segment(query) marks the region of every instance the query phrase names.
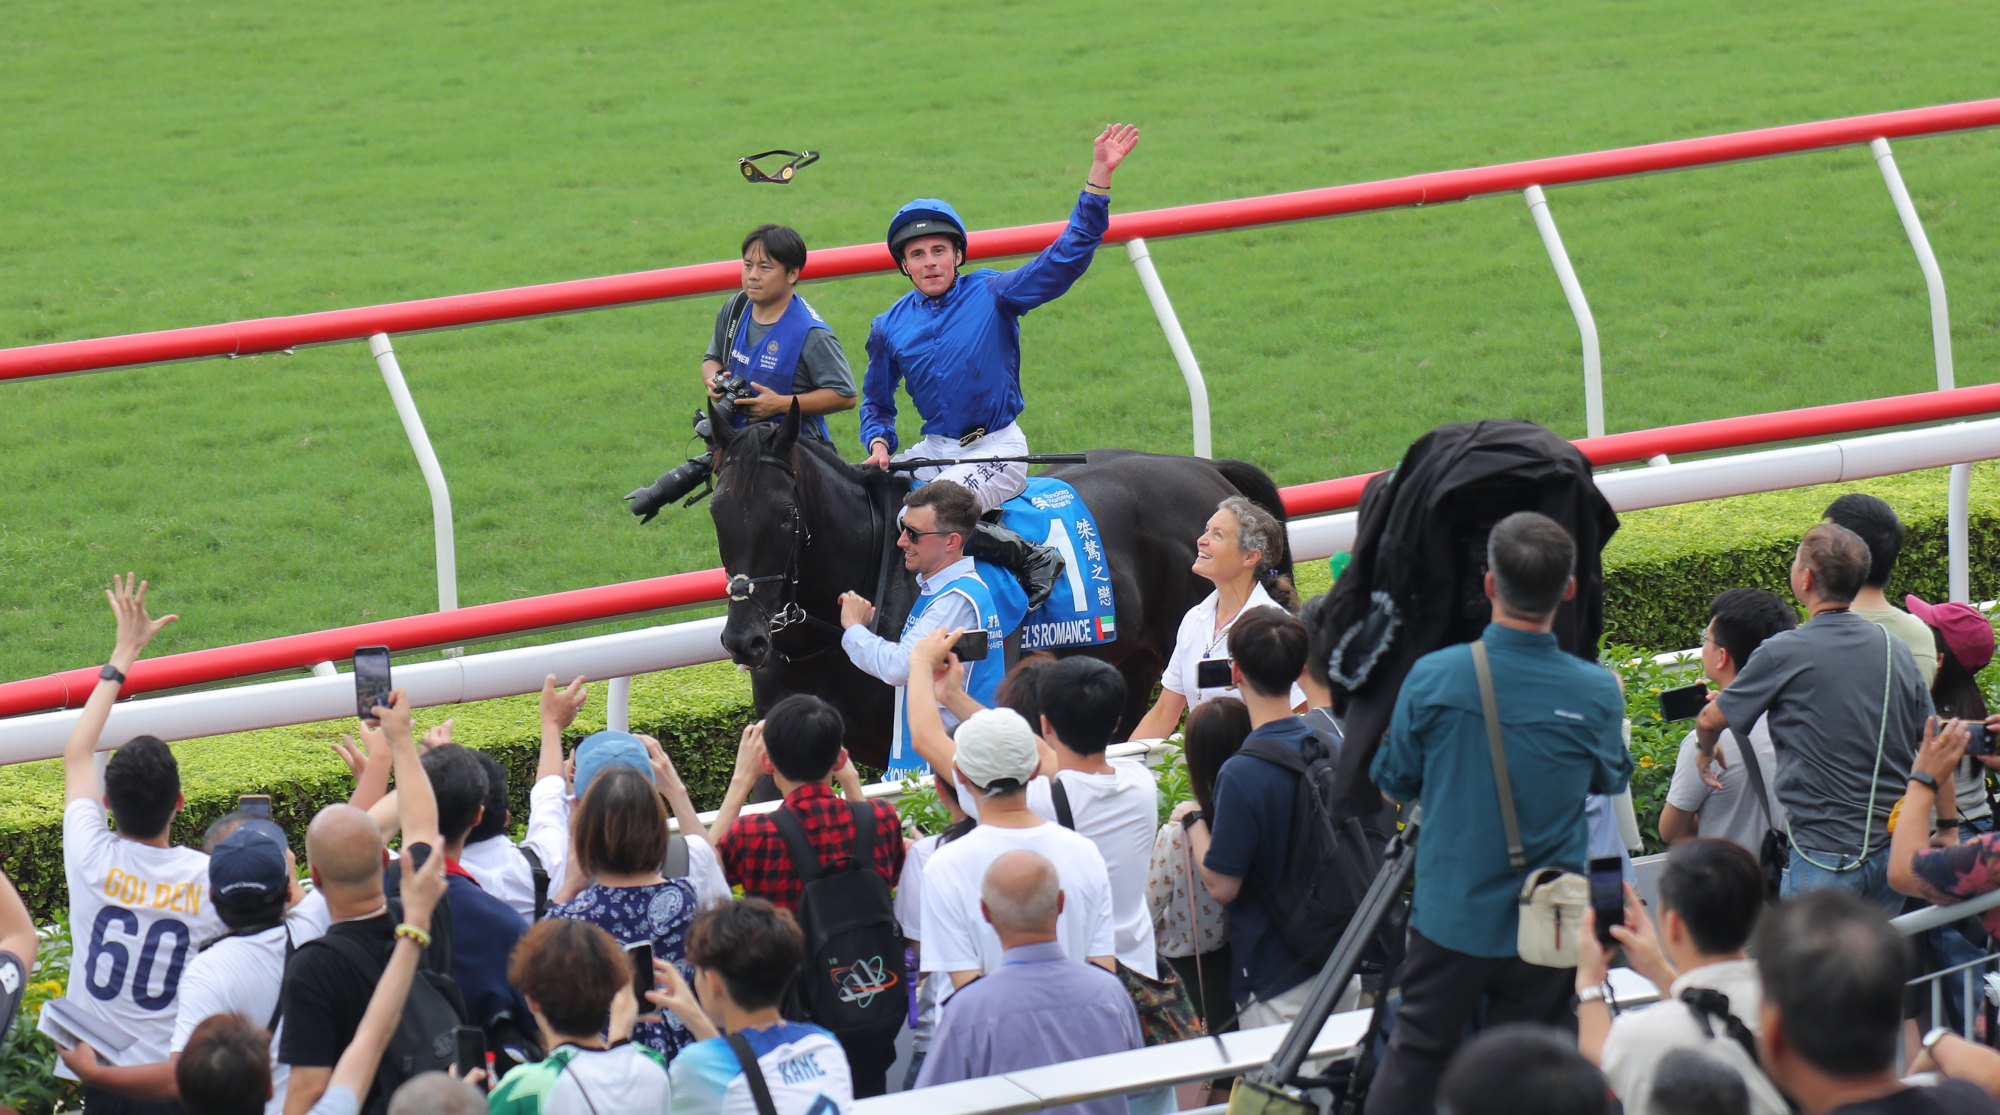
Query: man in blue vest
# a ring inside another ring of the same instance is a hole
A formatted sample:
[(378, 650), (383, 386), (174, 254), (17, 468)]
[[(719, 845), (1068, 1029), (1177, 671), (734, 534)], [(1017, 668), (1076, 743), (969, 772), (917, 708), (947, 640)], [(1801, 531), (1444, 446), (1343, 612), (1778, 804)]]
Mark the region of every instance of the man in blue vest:
[[(795, 288), (807, 258), (806, 244), (796, 229), (767, 223), (752, 230), (742, 243), (742, 291), (728, 300), (719, 313), (701, 367), (702, 382), (710, 400), (726, 412), (733, 407), (732, 424), (739, 429), (751, 422), (782, 421), (796, 399), (804, 418), (801, 429), (824, 440), (831, 440), (823, 415), (854, 408), (857, 401), (852, 371), (837, 336)], [(631, 512), (647, 523), (666, 505), (690, 493), (709, 476), (710, 460), (703, 454), (659, 477), (652, 485), (627, 494)]]
[[(1108, 225), (1111, 175), (1139, 140), (1137, 128), (1113, 123), (1094, 141), (1091, 168), (1066, 230), (1027, 265), (1005, 272), (984, 268), (960, 276), (967, 245), (965, 225), (951, 205), (937, 198), (917, 198), (895, 212), (887, 233), (887, 246), (914, 287), (874, 321), (867, 343), (868, 366), (863, 383), (861, 438), (871, 464), (886, 469), (894, 458), (967, 459), (1024, 456), (1030, 451), (1017, 419), (1025, 406), (1020, 384), (1019, 318), (1065, 293), (1086, 271)], [(988, 525), (974, 536), (970, 552), (1016, 571), (1033, 609), (1046, 598), (1063, 566), (1058, 553)], [(957, 464), (913, 472), (915, 480), (950, 479), (972, 491), (983, 514), (1024, 490), (1025, 462)], [(898, 454), (896, 390), (902, 383), (923, 420), (921, 439), (910, 451)]]
[(743, 291), (723, 306), (701, 367), (704, 386), (718, 407), (731, 403), (720, 388), (729, 377), (741, 377), (756, 396), (733, 398), (737, 429), (752, 421), (774, 421), (784, 419), (795, 397), (806, 420), (802, 428), (830, 441), (824, 415), (853, 408), (857, 401), (851, 368), (832, 329), (795, 290), (808, 252), (801, 235), (788, 226), (767, 224), (754, 229), (741, 243)]
[[(910, 743), (904, 693), (911, 680), (911, 651), (924, 636), (938, 629), (986, 630), (992, 654), (969, 664), (964, 688), (975, 699), (990, 707), (1006, 667), (1000, 646), (1022, 615), (1003, 616), (994, 596), (964, 549), (978, 522), (979, 504), (968, 488), (950, 480), (936, 480), (914, 488), (906, 498), (898, 541), (906, 568), (917, 576), (919, 592), (897, 641), (886, 640), (869, 629), (877, 609), (853, 591), (840, 596), (843, 649), (859, 669), (897, 688), (897, 712), (889, 766), (891, 770), (921, 768), (923, 763)], [(947, 729), (956, 726), (956, 718), (945, 712)], [(917, 683), (930, 685), (927, 676)]]

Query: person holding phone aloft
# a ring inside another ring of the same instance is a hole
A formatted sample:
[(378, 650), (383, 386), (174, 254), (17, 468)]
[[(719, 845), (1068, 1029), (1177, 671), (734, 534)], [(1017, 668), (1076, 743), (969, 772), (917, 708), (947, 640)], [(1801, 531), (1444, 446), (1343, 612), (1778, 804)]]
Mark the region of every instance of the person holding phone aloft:
[[(1005, 616), (965, 548), (980, 517), (980, 504), (969, 490), (952, 480), (939, 479), (914, 488), (905, 499), (899, 544), (906, 569), (916, 575), (919, 595), (913, 603), (898, 640), (890, 641), (869, 630), (877, 608), (855, 592), (841, 595), (842, 648), (858, 668), (898, 689), (895, 735), (888, 766), (891, 771), (920, 769), (923, 763), (910, 745), (906, 693), (911, 676), (911, 652), (924, 636), (939, 629), (985, 630), (989, 647), (999, 647), (1023, 617), (1011, 610)], [(1004, 656), (990, 653), (987, 658), (970, 663), (964, 687), (975, 701), (991, 706), (1005, 670)], [(955, 727), (958, 718), (946, 711), (947, 727)]]
[[(1163, 739), (1175, 730), (1187, 710), (1220, 696), (1241, 697), (1237, 689), (1225, 680), (1220, 684), (1201, 684), (1200, 662), (1226, 661), (1229, 632), (1237, 616), (1252, 608), (1277, 605), (1295, 613), (1298, 603), (1289, 578), (1276, 570), (1286, 551), (1284, 528), (1272, 514), (1243, 496), (1233, 496), (1220, 502), (1197, 542), (1197, 557), (1190, 570), (1215, 584), (1216, 590), (1187, 613), (1179, 627), (1173, 652), (1161, 680), (1161, 696), (1129, 736), (1133, 739)], [(1305, 692), (1293, 685), (1290, 705), (1297, 710), (1305, 705)]]

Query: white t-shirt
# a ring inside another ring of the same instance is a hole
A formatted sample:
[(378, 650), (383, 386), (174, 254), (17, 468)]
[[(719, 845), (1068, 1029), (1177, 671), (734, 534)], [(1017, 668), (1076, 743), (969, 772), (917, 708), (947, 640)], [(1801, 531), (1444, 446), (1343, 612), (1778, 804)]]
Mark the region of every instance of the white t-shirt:
[[(1201, 688), (1198, 684), (1198, 664), (1201, 660), (1228, 657), (1228, 636), (1236, 617), (1219, 631), (1215, 629), (1219, 598), (1219, 589), (1189, 610), (1178, 628), (1174, 649), (1161, 679), (1161, 687), (1186, 698), (1190, 710), (1218, 697), (1241, 697), (1235, 686)], [(1280, 607), (1259, 582), (1253, 588), (1238, 616), (1256, 607)], [(1291, 706), (1296, 708), (1305, 703), (1305, 693), (1294, 683), (1291, 689)]]
[[(564, 886), (570, 820), (575, 801), (562, 777), (550, 776), (539, 781), (531, 790), (530, 826), (521, 846), (534, 848), (549, 876), (549, 894), (554, 895)], [(734, 897), (713, 846), (698, 834), (688, 834), (688, 878), (695, 891), (698, 911), (731, 901)], [(530, 874), (524, 916), (533, 921), (533, 888)], [(486, 880), (471, 863), (461, 861), (483, 887)], [(519, 911), (515, 897), (509, 892), (498, 895)], [(513, 851), (524, 872), (528, 870), (518, 847)]]
[[(78, 798), (65, 806), (63, 854), (76, 958), (66, 1001), (109, 1032), (128, 1035), (133, 1043), (119, 1059), (121, 1064), (149, 1064), (166, 1060), (183, 974), (201, 946), (226, 932), (208, 902), (208, 856), (191, 848), (150, 846), (117, 836), (108, 829), (106, 811), (98, 801)], [(58, 1061), (56, 1074), (67, 1081), (76, 1078)]]
[[(923, 872), (927, 863), (939, 846), (940, 834), (931, 834), (909, 845), (893, 899), (893, 912), (907, 939), (922, 942), (921, 900)], [(912, 1028), (911, 1045), (912, 1051), (927, 1051), (935, 1027), (937, 1010), (951, 981), (942, 974), (925, 975), (921, 974), (917, 994), (918, 1012), (916, 1025)]]
[(921, 899), (922, 953), (920, 966), (923, 972), (994, 971), (1001, 962), (1003, 950), (996, 933), (981, 913), (980, 885), (987, 868), (1008, 850), (1025, 849), (1039, 853), (1055, 864), (1065, 903), (1058, 922), (1058, 940), (1071, 960), (1116, 955), (1113, 908), (1104, 859), (1090, 839), (1050, 822), (1024, 829), (1004, 828), (983, 824), (932, 854), (924, 869)]
[[(168, 1053), (181, 1054), (198, 1024), (219, 1013), (238, 1013), (260, 1027), (267, 1023), (277, 1007), (287, 956), (287, 931), (293, 949), (323, 935), (331, 922), (325, 899), (314, 890), (287, 915), (286, 924), (253, 936), (226, 936), (201, 952), (188, 965), (181, 983), (179, 1002)], [(266, 1115), (283, 1115), (290, 1069), (276, 1057), (284, 1022), (281, 1018), (271, 1035), (271, 1097), (266, 1106)]]
[(1723, 731), (1718, 747), (1723, 765), (1717, 776), (1723, 788), (1713, 789), (1699, 777), (1697, 733), (1690, 731), (1681, 743), (1665, 803), (1698, 816), (1698, 835), (1731, 840), (1759, 856), (1766, 830), (1784, 826), (1786, 813), (1777, 797), (1775, 782), (1778, 764), (1768, 727), (1768, 717), (1759, 717), (1749, 732), (1768, 796), (1769, 815), (1752, 794), (1748, 773), (1734, 731)]
[[(778, 1115), (848, 1115), (853, 1106), (851, 1073), (843, 1048), (828, 1031), (808, 1023), (782, 1021), (768, 1028), (739, 1031), (749, 1043)], [(758, 1109), (736, 1055), (724, 1037), (703, 1040), (683, 1049), (668, 1066), (672, 1115), (757, 1115)]]
[[(1105, 863), (1112, 895), (1115, 955), (1123, 965), (1156, 979), (1156, 950), (1152, 919), (1146, 895), (1149, 870), (1157, 829), (1158, 792), (1154, 775), (1139, 759), (1112, 759), (1113, 774), (1060, 771), (1054, 776), (1063, 782), (1077, 830), (1097, 847)], [(1029, 783), (1026, 796), (1031, 809), (1046, 820), (1057, 821), (1051, 780), (1039, 777)]]

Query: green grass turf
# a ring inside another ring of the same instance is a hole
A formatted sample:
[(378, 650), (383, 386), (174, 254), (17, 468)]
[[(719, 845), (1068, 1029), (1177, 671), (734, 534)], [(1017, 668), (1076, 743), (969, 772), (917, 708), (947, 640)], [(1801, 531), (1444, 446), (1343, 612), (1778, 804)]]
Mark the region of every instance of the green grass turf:
[[(753, 10), (722, 3), (272, 5), (231, 0), (74, 5), (22, 0), (1, 24), (0, 344), (22, 344), (325, 309), (727, 258), (749, 225), (785, 220), (820, 247), (871, 240), (908, 196), (944, 194), (979, 228), (1055, 219), (1066, 213), (1105, 119), (1138, 120), (1146, 138), (1116, 181), (1120, 211), (1218, 199), (1988, 96), (2000, 8), (1972, 0), (1745, 6), (1718, 0), (1364, 5), (1020, 2), (911, 8), (878, 0)], [(435, 605), (428, 499), (380, 380), (362, 346), (0, 386), (0, 679), (99, 661), (106, 637), (99, 586), (113, 569), (138, 568), (185, 619), (154, 644), (159, 654), (427, 610)], [(1382, 467), (1431, 424), (1479, 416), (1526, 416), (1574, 437), (1583, 432), (1577, 335), (1523, 204), (1502, 199), (1157, 244), (1153, 252), (1210, 381), (1217, 452), (1261, 462), (1285, 484)], [(1933, 379), (1923, 286), (1872, 160), (1855, 150), (1557, 190), (1550, 197), (1602, 331), (1613, 430), (1928, 388)], [(404, 339), (398, 348), (454, 491), (464, 604), (713, 565), (712, 533), (700, 509), (640, 529), (617, 497), (682, 457), (693, 372), (716, 302), (703, 300)], [(1129, 264), (1113, 249), (1067, 297), (1025, 321), (1026, 425), (1037, 449), (1188, 446), (1184, 390)], [(1952, 292), (1960, 383), (1991, 382), (2000, 345), (2000, 135), (1977, 134), (1897, 144)], [(814, 286), (808, 293), (859, 358), (869, 319), (905, 289), (897, 278)], [(771, 146), (814, 146), (826, 156), (787, 188), (746, 186), (733, 158)], [(851, 447), (853, 415), (833, 425)]]

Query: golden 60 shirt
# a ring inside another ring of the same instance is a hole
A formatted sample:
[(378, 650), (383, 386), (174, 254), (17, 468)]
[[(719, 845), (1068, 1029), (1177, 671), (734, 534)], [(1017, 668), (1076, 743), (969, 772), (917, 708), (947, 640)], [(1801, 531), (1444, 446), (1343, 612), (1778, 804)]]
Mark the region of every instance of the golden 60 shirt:
[[(106, 812), (98, 801), (77, 798), (64, 811), (64, 864), (70, 902), (73, 966), (66, 997), (70, 1003), (99, 1022), (107, 1030), (131, 1037), (133, 1045), (118, 1059), (123, 1065), (166, 1061), (182, 976), (199, 947), (226, 932), (209, 903), (208, 856), (191, 848), (159, 848), (122, 838), (109, 831)], [(74, 1080), (65, 1066), (57, 1064), (58, 1075)]]

